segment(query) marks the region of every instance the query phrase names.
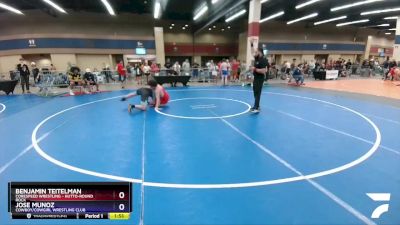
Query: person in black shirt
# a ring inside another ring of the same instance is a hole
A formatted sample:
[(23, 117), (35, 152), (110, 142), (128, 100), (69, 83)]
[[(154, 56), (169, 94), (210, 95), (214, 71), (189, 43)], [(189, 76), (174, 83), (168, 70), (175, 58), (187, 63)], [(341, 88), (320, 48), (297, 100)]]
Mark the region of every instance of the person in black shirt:
[(350, 59), (349, 58), (346, 64), (346, 70), (349, 71), (350, 71), (348, 75), (349, 75), (349, 78), (352, 74), (351, 70), (352, 68), (352, 64)]
[(192, 67), (193, 69), (193, 76), (194, 78), (198, 78), (199, 72), (199, 68), (200, 66), (195, 60), (194, 63)]
[(23, 94), (25, 93), (25, 85), (26, 87), (27, 93), (31, 93), (30, 90), (29, 80), (30, 72), (27, 65), (25, 63), (19, 70), (21, 79), (21, 83)]
[(82, 86), (80, 85), (84, 84), (82, 80), (80, 72), (80, 68), (76, 66), (71, 66), (70, 71), (68, 73), (69, 80), (70, 86), (70, 94), (71, 96), (75, 95), (73, 91), (74, 86)]
[(20, 62), (17, 66), (17, 69), (20, 75), (22, 90), (23, 95), (25, 92), (25, 87), (26, 85), (27, 93), (30, 93), (29, 84), (29, 78), (30, 72), (28, 67), (25, 63), (23, 57), (22, 59), (21, 57)]
[(169, 58), (167, 58), (167, 60), (164, 66), (166, 68), (167, 74), (168, 75), (172, 75), (174, 74), (174, 70), (172, 68), (173, 65), (171, 63)]
[(84, 75), (84, 81), (87, 88), (88, 86), (89, 91), (92, 92), (92, 87), (95, 86), (96, 86), (96, 91), (99, 92), (99, 86), (96, 81), (95, 77), (93, 73), (92, 74), (89, 68), (87, 69), (86, 70), (86, 71)]
[(114, 83), (115, 81), (115, 80), (112, 75), (112, 73), (110, 69), (109, 65), (106, 65), (104, 69), (103, 67), (102, 74), (105, 75), (106, 81), (107, 83), (111, 82), (109, 80), (111, 79)]
[(34, 83), (36, 84), (40, 82), (39, 71), (40, 70), (36, 67), (36, 63), (32, 62), (31, 64), (33, 77), (34, 77)]
[(254, 77), (253, 85), (253, 89), (255, 101), (253, 108), (252, 107), (251, 112), (255, 113), (259, 113), (260, 111), (260, 101), (262, 92), (262, 88), (264, 83), (265, 76), (268, 70), (269, 66), (268, 60), (264, 57), (263, 50), (262, 48), (254, 49), (253, 44), (253, 42), (251, 42), (251, 51), (255, 58), (253, 67), (252, 68), (253, 73)]

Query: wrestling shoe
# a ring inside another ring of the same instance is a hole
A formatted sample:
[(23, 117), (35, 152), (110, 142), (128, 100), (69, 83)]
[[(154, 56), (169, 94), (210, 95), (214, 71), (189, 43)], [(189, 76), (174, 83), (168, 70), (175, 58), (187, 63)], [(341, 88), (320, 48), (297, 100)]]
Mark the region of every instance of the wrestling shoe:
[(260, 109), (258, 108), (254, 108), (250, 109), (250, 112), (253, 113), (259, 113), (260, 111)]

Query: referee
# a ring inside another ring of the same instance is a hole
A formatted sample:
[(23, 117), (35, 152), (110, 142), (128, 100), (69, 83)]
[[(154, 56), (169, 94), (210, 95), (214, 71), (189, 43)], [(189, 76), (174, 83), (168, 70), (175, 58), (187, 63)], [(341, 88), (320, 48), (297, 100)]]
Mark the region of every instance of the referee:
[(268, 61), (264, 56), (263, 50), (264, 49), (260, 48), (255, 49), (253, 45), (253, 41), (251, 41), (251, 48), (252, 56), (253, 54), (255, 59), (254, 62), (254, 66), (252, 67), (253, 75), (254, 75), (253, 88), (254, 96), (255, 100), (253, 108), (251, 110), (252, 113), (259, 113), (260, 111), (260, 100), (262, 91), (263, 83), (264, 85), (265, 76), (269, 67), (269, 65)]

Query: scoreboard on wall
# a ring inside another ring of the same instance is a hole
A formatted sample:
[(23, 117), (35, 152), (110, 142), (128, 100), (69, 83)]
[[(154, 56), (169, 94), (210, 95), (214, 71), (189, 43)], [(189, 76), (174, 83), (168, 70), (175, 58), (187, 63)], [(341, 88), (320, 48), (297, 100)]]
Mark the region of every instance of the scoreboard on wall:
[(132, 208), (132, 184), (128, 182), (82, 182), (76, 183), (62, 182), (10, 182), (8, 185), (8, 210), (11, 215), (12, 219), (119, 219), (129, 219)]

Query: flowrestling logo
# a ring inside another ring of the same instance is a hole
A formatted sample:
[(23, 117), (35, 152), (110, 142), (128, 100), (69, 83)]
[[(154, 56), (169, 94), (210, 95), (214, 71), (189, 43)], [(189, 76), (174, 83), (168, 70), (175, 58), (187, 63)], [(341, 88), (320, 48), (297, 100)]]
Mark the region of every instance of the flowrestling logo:
[(385, 204), (380, 205), (372, 212), (371, 217), (371, 218), (375, 219), (379, 219), (382, 214), (389, 211), (389, 203), (391, 194), (389, 193), (366, 193), (367, 196), (373, 200), (373, 201), (387, 203)]
[(28, 40), (29, 44), (29, 47), (36, 47), (35, 40), (36, 39), (30, 39)]

